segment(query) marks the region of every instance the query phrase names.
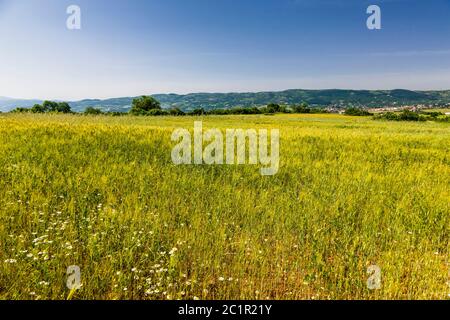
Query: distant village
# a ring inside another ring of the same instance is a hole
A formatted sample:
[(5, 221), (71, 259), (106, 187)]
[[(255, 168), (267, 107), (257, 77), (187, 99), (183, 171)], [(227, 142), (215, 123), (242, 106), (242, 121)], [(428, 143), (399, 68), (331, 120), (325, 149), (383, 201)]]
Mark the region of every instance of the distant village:
[[(450, 109), (450, 103), (445, 104), (439, 103), (441, 104), (428, 104), (406, 105), (397, 105), (394, 103), (393, 105), (384, 107), (376, 108), (369, 107), (361, 105), (356, 106), (359, 108), (364, 109), (372, 113), (395, 112), (403, 111), (406, 110), (414, 112), (418, 112), (431, 109)], [(347, 107), (340, 105), (332, 105), (326, 108), (325, 109), (328, 113), (344, 114)], [(450, 115), (450, 112), (446, 112), (445, 115)]]

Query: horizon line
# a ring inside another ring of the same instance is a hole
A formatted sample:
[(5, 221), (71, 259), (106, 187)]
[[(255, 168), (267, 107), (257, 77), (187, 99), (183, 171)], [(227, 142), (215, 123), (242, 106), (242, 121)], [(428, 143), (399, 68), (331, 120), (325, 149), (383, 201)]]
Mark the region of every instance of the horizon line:
[(248, 93), (252, 94), (265, 93), (279, 93), (283, 92), (299, 90), (306, 91), (360, 91), (358, 92), (367, 91), (392, 91), (401, 90), (415, 92), (441, 92), (450, 91), (450, 89), (426, 89), (416, 90), (403, 88), (385, 89), (362, 89), (340, 88), (311, 89), (311, 88), (289, 88), (291, 89), (275, 90), (251, 91), (227, 91), (221, 92), (217, 91), (215, 92), (211, 91), (211, 92), (204, 91), (180, 93), (173, 92), (161, 93), (144, 94), (136, 95), (127, 95), (111, 97), (97, 98), (68, 99), (53, 98), (51, 99), (45, 98), (46, 99), (38, 98), (20, 98), (5, 96), (0, 96), (0, 99), (7, 100), (37, 101), (53, 101), (76, 102), (88, 100), (98, 100), (102, 101), (106, 100), (126, 98), (134, 98), (144, 96), (169, 95), (173, 95), (184, 96), (198, 94), (244, 94)]

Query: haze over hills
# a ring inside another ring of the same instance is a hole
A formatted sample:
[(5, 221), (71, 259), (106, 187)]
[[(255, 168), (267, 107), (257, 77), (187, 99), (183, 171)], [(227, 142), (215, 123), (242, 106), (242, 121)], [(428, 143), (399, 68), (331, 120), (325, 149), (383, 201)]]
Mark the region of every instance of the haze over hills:
[(43, 101), (37, 100), (31, 100), (17, 99), (5, 97), (0, 97), (0, 111), (5, 112), (9, 111), (17, 107), (31, 107), (35, 104), (37, 103), (41, 103)]
[[(338, 89), (322, 90), (311, 90), (293, 89), (279, 92), (235, 93), (195, 93), (183, 95), (175, 94), (154, 94), (153, 97), (160, 101), (163, 108), (178, 107), (184, 111), (188, 111), (198, 108), (204, 108), (205, 110), (241, 107), (263, 106), (269, 103), (287, 104), (291, 105), (306, 102), (313, 106), (345, 108), (350, 106), (365, 107), (380, 107), (425, 104), (430, 105), (441, 105), (450, 104), (450, 90), (442, 91), (415, 91), (399, 89), (395, 90), (342, 90)], [(73, 111), (82, 112), (88, 107), (94, 107), (106, 111), (127, 112), (131, 107), (133, 97), (123, 97), (102, 100), (98, 99), (89, 99), (69, 102)], [(6, 112), (18, 107), (31, 107), (37, 103), (43, 103), (39, 100), (25, 100), (0, 97), (0, 111)]]

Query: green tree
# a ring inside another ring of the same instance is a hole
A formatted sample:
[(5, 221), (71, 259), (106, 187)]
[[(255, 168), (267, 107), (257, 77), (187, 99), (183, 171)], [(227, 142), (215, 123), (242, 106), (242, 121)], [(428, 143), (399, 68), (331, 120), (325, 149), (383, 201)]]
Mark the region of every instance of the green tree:
[(293, 109), (295, 113), (311, 113), (311, 109), (310, 109), (308, 104), (305, 102), (304, 102), (299, 105), (293, 106)]
[(42, 105), (44, 112), (53, 112), (57, 111), (58, 107), (58, 103), (57, 102), (49, 101), (44, 101)]
[(30, 111), (33, 113), (43, 113), (45, 112), (45, 108), (41, 105), (39, 104), (35, 104), (31, 109)]
[(404, 110), (399, 116), (399, 120), (404, 121), (419, 121), (421, 120), (419, 115), (418, 113), (407, 110)]
[(186, 114), (180, 109), (176, 107), (173, 108), (169, 110), (169, 114), (175, 116), (182, 116)]
[(188, 113), (190, 115), (195, 115), (193, 116), (201, 115), (205, 115), (206, 113), (204, 109), (202, 108), (198, 108), (196, 109), (195, 109)]
[(95, 107), (87, 107), (84, 112), (84, 114), (91, 115), (99, 115), (104, 113), (99, 109), (93, 108)]
[(57, 103), (56, 108), (56, 112), (65, 113), (69, 113), (71, 112), (71, 108), (67, 102), (59, 102), (61, 103)]
[(153, 109), (149, 111), (148, 110), (147, 115), (152, 116), (159, 116), (168, 115), (169, 113), (169, 112), (164, 110), (158, 109)]
[(154, 110), (161, 110), (161, 106), (159, 101), (158, 101), (154, 98), (150, 96), (142, 96), (142, 97), (134, 99), (132, 103), (132, 107), (130, 111), (130, 113), (137, 115), (144, 115), (148, 113), (149, 111)]
[(279, 104), (271, 103), (267, 105), (267, 111), (270, 113), (275, 113), (280, 112), (282, 108), (281, 107)]
[(374, 115), (366, 110), (360, 108), (350, 107), (345, 110), (345, 115), (354, 116), (369, 116)]
[(19, 107), (11, 111), (11, 113), (26, 113), (30, 112), (30, 109), (29, 108)]

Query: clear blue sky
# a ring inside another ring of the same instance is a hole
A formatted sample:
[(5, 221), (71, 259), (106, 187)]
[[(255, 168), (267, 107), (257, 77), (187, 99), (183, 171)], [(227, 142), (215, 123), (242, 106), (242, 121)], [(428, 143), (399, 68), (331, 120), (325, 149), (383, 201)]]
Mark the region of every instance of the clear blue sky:
[[(386, 0), (382, 1), (348, 0), (129, 0), (125, 1), (89, 0), (0, 0), (0, 96), (27, 98), (67, 99), (100, 98), (159, 93), (215, 92), (280, 90), (292, 88), (417, 89), (450, 89), (450, 0)], [(66, 7), (71, 4), (80, 5), (82, 12), (82, 29), (77, 31), (66, 30)], [(366, 28), (366, 9), (371, 4), (378, 4), (382, 10), (382, 31), (371, 31)]]

